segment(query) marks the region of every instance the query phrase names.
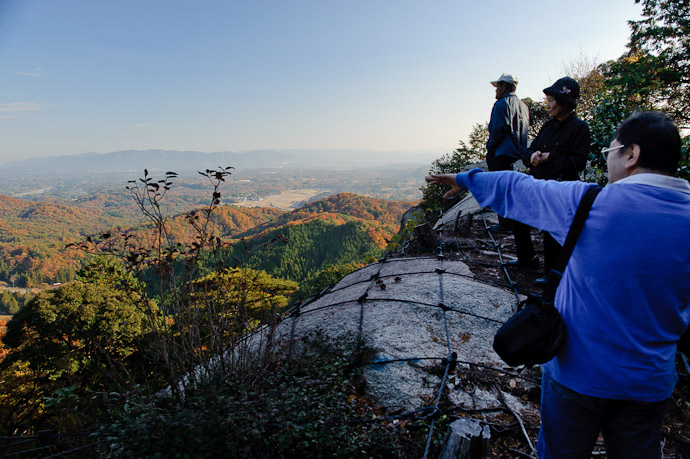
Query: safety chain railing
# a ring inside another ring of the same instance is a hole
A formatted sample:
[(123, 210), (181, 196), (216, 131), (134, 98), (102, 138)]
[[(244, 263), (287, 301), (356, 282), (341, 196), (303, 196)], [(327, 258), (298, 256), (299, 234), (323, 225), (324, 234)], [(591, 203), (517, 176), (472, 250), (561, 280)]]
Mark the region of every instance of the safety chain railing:
[[(512, 288), (512, 284), (505, 284), (485, 279), (480, 279), (472, 275), (448, 271), (447, 274), (451, 276), (463, 277), (463, 278), (484, 284), (504, 288)], [(319, 298), (326, 293), (333, 293), (338, 292), (359, 284), (368, 283), (371, 279), (367, 279), (358, 281), (336, 288), (327, 289), (319, 294)], [(419, 271), (390, 274), (378, 276), (381, 280), (392, 277), (417, 275), (422, 274), (431, 274), (437, 271), (433, 271)], [(413, 260), (417, 260), (432, 259), (429, 257), (420, 257), (414, 258), (386, 258), (390, 263)], [(498, 266), (494, 263), (484, 263), (488, 266)], [(367, 268), (367, 266), (352, 272), (354, 273)], [(287, 310), (288, 315), (293, 310)], [(475, 262), (475, 264), (479, 264), (481, 262)], [(437, 260), (437, 257), (432, 258)], [(305, 302), (302, 307), (307, 303)]]
[[(379, 365), (397, 362), (408, 362), (416, 360), (439, 359), (444, 367), (444, 372), (434, 398), (434, 405), (394, 416), (398, 418), (407, 418), (411, 417), (430, 421), (428, 434), (423, 458), (427, 458), (430, 450), (436, 420), (442, 415), (439, 406), (441, 398), (446, 387), (447, 378), (450, 372), (454, 371), (459, 363), (495, 371), (511, 377), (523, 379), (531, 383), (539, 385), (539, 381), (525, 377), (517, 373), (473, 362), (461, 361), (457, 360), (457, 353), (452, 350), (446, 313), (451, 311), (476, 317), (493, 322), (504, 323), (497, 320), (454, 308), (445, 305), (443, 275), (448, 274), (459, 275), (455, 273), (447, 273), (442, 266), (445, 259), (443, 228), (437, 229), (439, 242), (437, 258), (441, 266), (434, 271), (439, 275), (439, 288), (440, 302), (437, 306), (442, 309), (448, 355), (441, 358), (412, 358), (373, 361), (370, 365)], [(503, 259), (502, 246), (492, 235), (483, 212), (482, 213), (482, 221), (489, 237), (498, 256), (498, 265), (502, 270), (508, 282), (508, 286), (500, 285), (512, 290), (516, 298), (516, 307), (520, 300), (520, 295), (517, 289), (517, 283), (513, 281), (507, 269)], [(507, 410), (516, 418), (533, 456), (536, 455), (536, 451), (520, 417), (507, 405), (504, 398), (497, 387), (493, 385), (494, 390), (500, 393), (497, 396)], [(431, 305), (414, 301), (393, 299), (388, 298), (384, 301), (398, 301), (412, 304)], [(476, 277), (466, 276), (471, 278), (476, 281)]]
[(516, 297), (518, 304), (520, 301), (520, 296), (517, 289), (517, 283), (513, 282), (507, 269), (506, 264), (503, 259), (503, 255), (501, 250), (502, 246), (499, 242), (497, 242), (490, 230), (484, 211), (482, 210), (481, 214), (483, 223), (489, 237), (494, 245), (495, 248), (498, 255), (499, 266), (502, 270), (508, 282)]
[[(539, 385), (539, 381), (522, 375), (519, 371), (508, 371), (504, 369), (474, 362), (459, 360), (456, 353), (452, 349), (448, 326), (447, 313), (451, 312), (474, 317), (503, 325), (502, 321), (459, 308), (447, 306), (445, 302), (444, 283), (444, 276), (455, 276), (481, 283), (511, 290), (516, 298), (516, 308), (521, 299), (516, 283), (511, 277), (505, 263), (502, 244), (492, 234), (483, 210), (481, 214), (484, 228), (491, 242), (490, 244), (479, 240), (475, 245), (457, 244), (445, 240), (442, 226), (437, 229), (439, 242), (436, 257), (403, 257), (389, 258), (388, 254), (377, 262), (378, 268), (368, 278), (336, 287), (332, 285), (301, 303), (286, 311), (285, 315), (293, 319), (291, 326), (289, 355), (291, 355), (298, 317), (355, 302), (360, 305), (357, 341), (358, 352), (363, 345), (363, 327), (365, 307), (368, 301), (398, 302), (405, 304), (440, 308), (442, 312), (446, 341), (447, 355), (440, 357), (413, 357), (372, 361), (362, 366), (376, 366), (397, 363), (431, 360), (440, 361), (444, 369), (438, 388), (434, 394), (432, 405), (390, 416), (389, 419), (406, 419), (429, 422), (429, 428), (423, 457), (427, 458), (431, 447), (436, 420), (443, 416), (439, 407), (449, 374), (457, 369), (458, 364), (485, 369), (512, 378), (521, 379), (529, 383)], [(439, 277), (439, 304), (433, 304), (408, 299), (390, 298), (369, 298), (369, 291), (376, 283), (388, 278), (399, 279), (404, 276), (419, 275), (437, 273)], [(486, 248), (494, 249), (498, 257), (498, 263), (484, 263), (488, 266), (501, 268), (507, 284), (445, 270), (442, 266), (447, 257), (444, 253), (450, 246), (463, 251)], [(420, 271), (381, 275), (382, 269), (385, 263), (402, 262), (421, 259), (434, 259), (439, 261), (439, 267), (432, 271)], [(305, 307), (326, 295), (345, 290), (361, 284), (368, 284), (366, 290), (359, 298), (331, 303), (304, 310)], [(509, 408), (502, 395), (497, 395), (502, 403), (504, 409), (516, 418), (531, 451), (532, 455), (515, 450), (512, 452), (528, 457), (537, 456), (534, 447), (519, 416)], [(371, 264), (353, 272), (353, 274), (364, 269), (370, 269)], [(490, 408), (485, 411), (495, 411), (499, 408)], [(501, 392), (494, 384), (494, 391)]]
[[(438, 253), (435, 258), (440, 266), (433, 271), (420, 271), (381, 275), (381, 271), (384, 263), (419, 259), (428, 257), (392, 258), (384, 257), (378, 261), (378, 269), (366, 279), (327, 289), (301, 305), (296, 306), (288, 313), (295, 319), (300, 315), (309, 314), (357, 301), (360, 307), (357, 342), (361, 346), (363, 342), (362, 334), (365, 308), (367, 302), (376, 301), (397, 302), (405, 304), (441, 308), (446, 340), (447, 355), (442, 357), (415, 357), (373, 361), (363, 366), (376, 366), (402, 362), (411, 362), (425, 360), (439, 360), (444, 369), (443, 374), (435, 392), (432, 405), (388, 417), (394, 419), (408, 419), (429, 422), (429, 428), (423, 457), (427, 459), (431, 446), (436, 422), (442, 415), (440, 404), (449, 374), (456, 370), (459, 364), (486, 369), (509, 377), (522, 379), (533, 384), (539, 384), (539, 381), (524, 376), (517, 372), (513, 372), (480, 363), (458, 360), (457, 353), (452, 350), (447, 314), (451, 312), (474, 317), (502, 325), (502, 321), (459, 308), (447, 306), (445, 302), (444, 277), (448, 275), (462, 277), (483, 283), (511, 289), (519, 303), (520, 296), (515, 283), (511, 278), (504, 264), (501, 244), (497, 242), (490, 231), (485, 218), (482, 213), (485, 228), (498, 255), (498, 266), (501, 267), (507, 280), (507, 285), (496, 282), (488, 282), (469, 275), (449, 272), (443, 266), (446, 256), (443, 250), (448, 247), (440, 227), (438, 231), (439, 238)], [(439, 283), (439, 304), (434, 304), (407, 299), (391, 298), (369, 298), (369, 291), (376, 283), (388, 278), (424, 274), (438, 273)], [(334, 293), (365, 283), (369, 283), (364, 293), (355, 300), (340, 301), (323, 305), (304, 311), (305, 306), (328, 293)], [(533, 446), (521, 422), (518, 418), (530, 448), (534, 454)], [(296, 320), (292, 321), (291, 342), (294, 336)], [(512, 412), (503, 399), (503, 405), (507, 411)], [(468, 246), (468, 250), (479, 246)], [(371, 269), (370, 265), (361, 269)]]
[[(383, 301), (428, 307), (438, 307), (442, 310), (447, 355), (439, 357), (412, 357), (384, 360), (374, 360), (361, 366), (374, 366), (428, 360), (440, 361), (444, 373), (433, 395), (433, 404), (418, 409), (388, 416), (389, 419), (403, 419), (428, 422), (429, 428), (423, 457), (427, 459), (431, 446), (436, 422), (443, 414), (440, 408), (440, 404), (450, 373), (458, 369), (458, 364), (465, 365), (469, 368), (480, 368), (494, 372), (507, 377), (521, 379), (529, 383), (538, 385), (539, 381), (522, 375), (519, 371), (506, 371), (505, 369), (474, 362), (459, 360), (456, 352), (452, 350), (447, 313), (453, 313), (469, 316), (503, 325), (503, 321), (488, 317), (464, 309), (445, 305), (444, 276), (455, 276), (485, 284), (512, 290), (516, 298), (516, 306), (520, 299), (520, 294), (506, 267), (502, 246), (491, 233), (483, 211), (482, 220), (486, 231), (491, 241), (486, 247), (494, 250), (498, 256), (498, 264), (486, 263), (488, 265), (501, 268), (508, 284), (478, 278), (470, 275), (448, 271), (443, 266), (447, 256), (443, 253), (454, 244), (444, 238), (442, 226), (437, 229), (439, 242), (436, 257), (401, 257), (391, 258), (387, 255), (378, 260), (376, 270), (365, 279), (338, 286), (332, 285), (301, 303), (295, 305), (284, 313), (285, 318), (292, 318), (288, 355), (291, 359), (298, 317), (356, 302), (359, 306), (359, 314), (356, 352), (360, 352), (364, 347), (363, 327), (367, 302)], [(439, 284), (439, 303), (435, 304), (400, 298), (375, 298), (369, 296), (370, 290), (385, 279), (416, 275), (433, 274), (438, 274)], [(440, 263), (435, 270), (396, 273), (382, 275), (383, 264), (433, 258)], [(349, 289), (362, 284), (368, 284), (364, 292), (356, 299), (335, 302), (304, 309), (326, 295)], [(514, 411), (510, 409), (501, 395), (497, 395), (503, 406), (499, 408), (490, 408), (485, 411), (504, 410), (515, 415), (534, 457), (536, 452), (521, 420)], [(455, 245), (454, 247), (462, 250), (483, 249), (479, 242), (475, 245)], [(353, 272), (353, 274), (365, 269), (371, 269), (371, 264)], [(531, 455), (517, 451), (513, 451), (529, 457)], [(493, 389), (500, 392), (494, 384)]]
[[(446, 380), (450, 371), (455, 369), (457, 364), (457, 353), (452, 351), (446, 313), (448, 308), (445, 305), (445, 300), (443, 278), (445, 271), (443, 268), (444, 257), (443, 252), (443, 237), (439, 237), (439, 268), (437, 271), (439, 278), (439, 292), (440, 302), (439, 307), (441, 307), (443, 314), (443, 320), (446, 338), (446, 345), (448, 352), (447, 357), (441, 362), (445, 365), (444, 373), (442, 378), (434, 401), (433, 410), (429, 415), (431, 420), (423, 457), (427, 458), (432, 439), (436, 419), (439, 414), (439, 404), (444, 390), (446, 386)], [(442, 234), (439, 231), (439, 236)]]

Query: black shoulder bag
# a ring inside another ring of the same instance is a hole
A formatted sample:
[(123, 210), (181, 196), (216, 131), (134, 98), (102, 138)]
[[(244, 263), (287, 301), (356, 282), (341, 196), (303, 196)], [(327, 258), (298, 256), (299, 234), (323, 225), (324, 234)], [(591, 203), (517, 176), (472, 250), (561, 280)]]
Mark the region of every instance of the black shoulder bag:
[(493, 346), (498, 355), (510, 366), (531, 365), (546, 363), (557, 354), (564, 342), (567, 331), (563, 318), (553, 305), (557, 287), (586, 220), (593, 202), (602, 187), (594, 186), (587, 190), (578, 207), (557, 262), (554, 267), (548, 274), (543, 296), (531, 295), (518, 305), (518, 310), (495, 334)]

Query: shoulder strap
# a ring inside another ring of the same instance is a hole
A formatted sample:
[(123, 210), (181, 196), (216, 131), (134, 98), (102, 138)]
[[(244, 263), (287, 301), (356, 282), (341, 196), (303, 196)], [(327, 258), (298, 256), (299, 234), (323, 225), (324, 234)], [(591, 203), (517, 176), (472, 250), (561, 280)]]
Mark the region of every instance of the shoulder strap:
[(557, 288), (559, 284), (564, 271), (581, 232), (595, 198), (602, 189), (599, 185), (588, 188), (580, 202), (577, 209), (558, 259), (554, 267), (547, 275), (547, 284), (546, 284), (543, 297), (545, 301), (553, 302)]

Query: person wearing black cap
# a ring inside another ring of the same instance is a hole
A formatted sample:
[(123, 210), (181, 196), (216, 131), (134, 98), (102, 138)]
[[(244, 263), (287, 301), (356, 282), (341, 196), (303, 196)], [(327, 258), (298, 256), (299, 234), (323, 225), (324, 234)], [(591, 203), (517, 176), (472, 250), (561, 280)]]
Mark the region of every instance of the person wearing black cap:
[[(528, 166), (533, 177), (539, 179), (566, 181), (579, 180), (579, 173), (584, 170), (590, 149), (590, 135), (588, 125), (577, 117), (575, 110), (580, 94), (580, 87), (577, 81), (569, 77), (565, 77), (558, 80), (551, 86), (544, 89), (547, 111), (551, 119), (544, 124), (537, 136), (522, 155), (523, 163)], [(546, 274), (553, 268), (560, 252), (561, 246), (549, 233), (544, 232), (544, 266)], [(534, 282), (538, 285), (545, 285), (547, 279), (541, 278)], [(518, 247), (521, 242), (516, 240)]]

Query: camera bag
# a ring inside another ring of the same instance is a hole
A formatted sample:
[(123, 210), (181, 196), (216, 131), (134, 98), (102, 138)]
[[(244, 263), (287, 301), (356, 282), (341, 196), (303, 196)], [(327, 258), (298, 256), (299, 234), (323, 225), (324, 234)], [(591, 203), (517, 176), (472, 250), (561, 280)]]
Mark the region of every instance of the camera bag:
[(493, 345), (495, 351), (508, 365), (513, 366), (542, 364), (550, 360), (557, 354), (564, 342), (567, 332), (563, 319), (553, 304), (556, 290), (594, 200), (603, 187), (593, 186), (588, 189), (579, 204), (562, 250), (554, 267), (547, 275), (547, 282), (542, 296), (532, 294), (518, 305), (518, 311), (495, 333)]

